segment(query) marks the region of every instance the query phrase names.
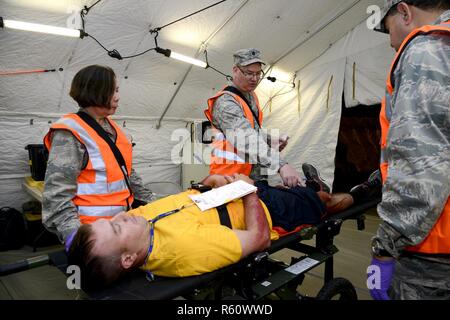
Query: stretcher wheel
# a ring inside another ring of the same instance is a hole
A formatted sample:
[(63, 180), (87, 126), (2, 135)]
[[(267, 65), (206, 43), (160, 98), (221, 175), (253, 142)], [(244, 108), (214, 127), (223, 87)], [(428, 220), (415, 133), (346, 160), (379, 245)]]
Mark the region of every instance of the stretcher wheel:
[(318, 294), (316, 298), (318, 300), (339, 300), (350, 301), (357, 300), (357, 296), (355, 288), (349, 280), (342, 278), (334, 278), (325, 284), (321, 289)]

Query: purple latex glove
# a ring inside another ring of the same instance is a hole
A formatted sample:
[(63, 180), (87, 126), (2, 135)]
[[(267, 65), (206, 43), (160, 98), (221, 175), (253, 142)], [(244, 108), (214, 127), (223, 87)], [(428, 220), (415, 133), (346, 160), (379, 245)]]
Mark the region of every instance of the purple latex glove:
[(65, 249), (66, 253), (68, 253), (72, 242), (77, 232), (77, 230), (74, 231), (66, 238), (65, 243)]
[(392, 280), (395, 267), (395, 259), (391, 258), (387, 260), (381, 260), (374, 257), (371, 262), (371, 264), (368, 269), (368, 277), (367, 284), (371, 295), (373, 299), (378, 300), (390, 300), (387, 292), (390, 286)]

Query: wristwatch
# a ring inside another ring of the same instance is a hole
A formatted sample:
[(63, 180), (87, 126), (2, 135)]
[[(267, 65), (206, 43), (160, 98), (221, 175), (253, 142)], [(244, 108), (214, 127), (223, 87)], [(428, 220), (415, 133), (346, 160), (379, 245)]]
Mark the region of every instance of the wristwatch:
[(192, 183), (191, 185), (191, 189), (197, 190), (201, 192), (202, 193), (210, 190), (213, 188), (210, 186), (199, 183)]
[(372, 253), (374, 256), (385, 257), (392, 257), (392, 255), (386, 250), (385, 250), (380, 241), (376, 238), (375, 237), (372, 241), (371, 248)]

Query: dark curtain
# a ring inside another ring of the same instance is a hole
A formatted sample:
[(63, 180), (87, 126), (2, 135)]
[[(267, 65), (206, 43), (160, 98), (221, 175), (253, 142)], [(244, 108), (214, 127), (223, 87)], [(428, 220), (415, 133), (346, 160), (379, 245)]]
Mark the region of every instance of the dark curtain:
[(361, 105), (351, 108), (345, 108), (343, 103), (335, 160), (335, 174), (333, 186), (333, 192), (346, 192), (354, 186), (365, 181), (371, 173), (379, 167), (380, 148), (379, 143), (381, 134), (379, 120), (379, 114), (381, 105), (375, 105), (369, 106)]

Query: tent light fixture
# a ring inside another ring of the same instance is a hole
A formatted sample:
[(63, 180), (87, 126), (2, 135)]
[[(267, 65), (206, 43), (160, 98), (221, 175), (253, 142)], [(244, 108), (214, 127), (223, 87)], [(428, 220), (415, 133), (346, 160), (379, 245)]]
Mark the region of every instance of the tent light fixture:
[(156, 46), (155, 51), (157, 52), (164, 55), (164, 56), (179, 60), (188, 63), (198, 66), (202, 68), (206, 68), (209, 66), (206, 62), (186, 56), (182, 54), (180, 54), (169, 49), (164, 49)]
[(86, 34), (82, 31), (84, 30), (65, 28), (52, 26), (25, 22), (13, 20), (4, 19), (0, 16), (0, 28), (7, 28), (28, 31), (45, 33), (50, 34), (59, 35), (78, 38), (83, 38)]

